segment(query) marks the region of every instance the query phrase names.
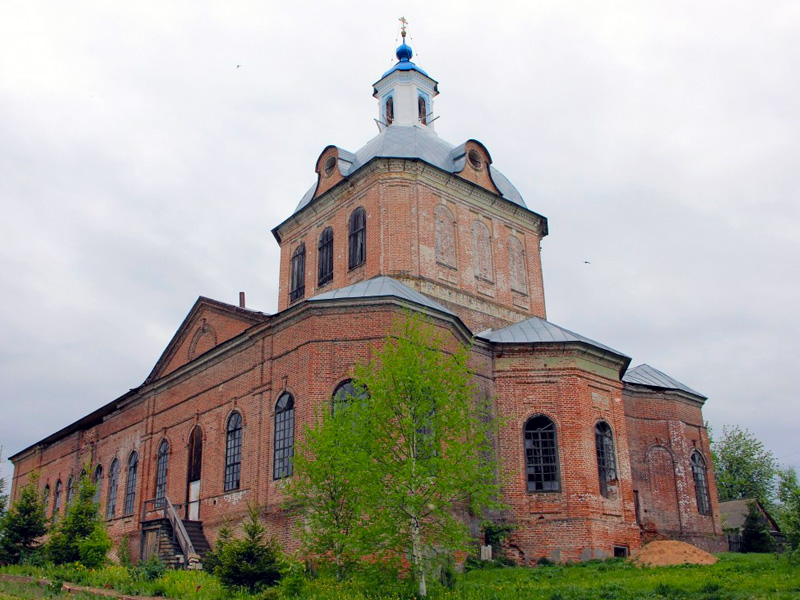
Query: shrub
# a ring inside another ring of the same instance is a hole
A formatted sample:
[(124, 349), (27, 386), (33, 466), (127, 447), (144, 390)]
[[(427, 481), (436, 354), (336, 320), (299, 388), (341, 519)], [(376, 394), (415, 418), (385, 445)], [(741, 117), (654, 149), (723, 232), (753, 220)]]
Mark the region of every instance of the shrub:
[(80, 477), (76, 497), (68, 508), (66, 516), (59, 521), (48, 543), (47, 549), (48, 557), (56, 564), (63, 564), (79, 562), (90, 568), (97, 568), (103, 566), (111, 543), (98, 514), (98, 508), (94, 501), (96, 488), (84, 470)]
[(244, 537), (230, 539), (218, 545), (215, 555), (215, 564), (214, 573), (225, 587), (229, 589), (244, 588), (251, 592), (258, 592), (267, 587), (276, 585), (281, 579), (281, 562), (277, 546), (273, 540), (267, 538), (266, 529), (260, 518), (260, 506), (251, 503), (248, 507), (248, 515), (242, 526)]
[(3, 516), (0, 520), (0, 564), (17, 564), (29, 558), (36, 552), (38, 545), (37, 539), (47, 532), (44, 504), (38, 490), (38, 476), (34, 475), (28, 484), (21, 488), (19, 498)]

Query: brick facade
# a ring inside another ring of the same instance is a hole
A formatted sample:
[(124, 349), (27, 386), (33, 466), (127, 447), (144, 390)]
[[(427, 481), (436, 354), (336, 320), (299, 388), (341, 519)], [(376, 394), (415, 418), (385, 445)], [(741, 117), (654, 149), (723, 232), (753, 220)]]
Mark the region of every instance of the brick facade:
[[(722, 548), (719, 509), (702, 413), (703, 396), (622, 381), (631, 359), (584, 338), (506, 342), (492, 341), (478, 333), (546, 316), (540, 247), (547, 230), (546, 219), (510, 198), (483, 144), (471, 139), (455, 151), (452, 173), (431, 164), (424, 156), (377, 156), (346, 175), (338, 166), (356, 157), (330, 145), (316, 160), (317, 182), (306, 204), (272, 231), (281, 246), (278, 312), (272, 316), (200, 297), (144, 384), (11, 458), (15, 465), (12, 496), (38, 470), (42, 487), (49, 486), (51, 514), (58, 480), (63, 486), (86, 465), (103, 465), (100, 510), (108, 516), (110, 466), (116, 458), (120, 464), (114, 514), (108, 521), (110, 535), (118, 541), (126, 533), (138, 540), (145, 501), (155, 498), (159, 445), (168, 442), (166, 495), (174, 504), (188, 501), (189, 437), (197, 426), (203, 437), (198, 517), (212, 543), (223, 521), (243, 517), (248, 501), (263, 504), (270, 530), (287, 550), (297, 549), (292, 516), (282, 506), (285, 479), (275, 479), (276, 401), (287, 391), (294, 399), (294, 440), (320, 409), (325, 410), (337, 385), (351, 376), (355, 364), (368, 361), (396, 320), (409, 310), (424, 311), (452, 345), (470, 343), (477, 388), (491, 400), (501, 421), (496, 447), (504, 511), (495, 516), (517, 526), (506, 549), (525, 565), (544, 557), (559, 561), (609, 557), (616, 552), (636, 551), (643, 541), (661, 536), (683, 539), (711, 549)], [(556, 473), (546, 489), (531, 489), (526, 427), (542, 416), (553, 427)], [(389, 276), (438, 304), (425, 305), (394, 295), (308, 299), (335, 290), (346, 290), (378, 276)], [(234, 411), (242, 417), (239, 488), (225, 490), (227, 424)], [(691, 461), (695, 451), (706, 460), (708, 514), (700, 514)], [(352, 216), (356, 209), (364, 209), (363, 263), (350, 268)], [(320, 238), (326, 228), (333, 230), (332, 277), (319, 284)], [(596, 432), (599, 425), (608, 430), (612, 470), (600, 481)], [(138, 453), (133, 511), (124, 511), (131, 452)], [(292, 278), (292, 259), (301, 243), (305, 247), (303, 277)]]

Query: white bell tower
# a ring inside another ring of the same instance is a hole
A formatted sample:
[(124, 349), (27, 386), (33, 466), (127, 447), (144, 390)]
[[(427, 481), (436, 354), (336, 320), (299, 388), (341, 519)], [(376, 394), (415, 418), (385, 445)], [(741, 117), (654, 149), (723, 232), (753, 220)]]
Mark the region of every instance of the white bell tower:
[(379, 102), (378, 108), (379, 114), (377, 121), (381, 130), (394, 125), (425, 127), (432, 131), (435, 118), (433, 110), (433, 99), (438, 93), (438, 82), (429, 77), (425, 72), (411, 61), (413, 54), (412, 48), (406, 44), (406, 20), (401, 18), (403, 43), (396, 50), (397, 63), (374, 84), (374, 96)]

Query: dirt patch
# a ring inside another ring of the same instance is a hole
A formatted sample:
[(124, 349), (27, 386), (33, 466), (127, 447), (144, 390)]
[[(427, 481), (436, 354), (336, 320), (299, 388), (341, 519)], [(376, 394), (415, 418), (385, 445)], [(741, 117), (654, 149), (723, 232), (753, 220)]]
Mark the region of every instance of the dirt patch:
[(677, 541), (653, 541), (643, 547), (639, 553), (631, 559), (638, 566), (665, 566), (687, 564), (709, 565), (717, 563), (718, 558), (690, 544)]

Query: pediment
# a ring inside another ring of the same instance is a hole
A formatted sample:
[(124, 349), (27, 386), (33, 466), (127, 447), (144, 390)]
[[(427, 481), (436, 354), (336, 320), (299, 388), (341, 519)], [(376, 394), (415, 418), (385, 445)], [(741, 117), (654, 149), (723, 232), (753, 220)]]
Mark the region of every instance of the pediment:
[(266, 314), (224, 303), (200, 296), (197, 300), (157, 362), (145, 383), (150, 383), (159, 379), (198, 358), (214, 348), (239, 335), (254, 325), (264, 322), (270, 317)]

